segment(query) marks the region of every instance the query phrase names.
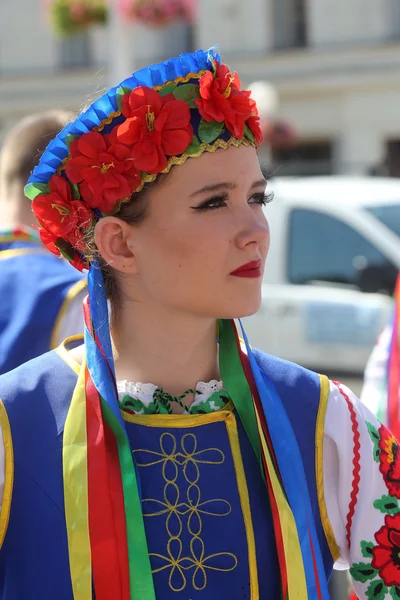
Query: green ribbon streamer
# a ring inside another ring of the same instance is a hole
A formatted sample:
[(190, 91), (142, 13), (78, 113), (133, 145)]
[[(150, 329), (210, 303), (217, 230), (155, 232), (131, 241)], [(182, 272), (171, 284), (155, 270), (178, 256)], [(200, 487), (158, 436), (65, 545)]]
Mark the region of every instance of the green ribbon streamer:
[(264, 473), (261, 455), (261, 446), (259, 436), (254, 404), (252, 394), (244, 372), (237, 345), (236, 333), (233, 322), (229, 320), (219, 320), (219, 343), (220, 347), (219, 360), (221, 375), (222, 380), (225, 388), (232, 400), (259, 462), (262, 473)]
[(102, 398), (101, 405), (103, 416), (116, 437), (121, 473), (125, 509), (129, 566), (130, 584), (130, 594), (131, 600), (156, 600), (155, 592), (144, 524), (141, 502), (139, 491), (137, 476), (128, 439), (119, 424), (112, 410)]

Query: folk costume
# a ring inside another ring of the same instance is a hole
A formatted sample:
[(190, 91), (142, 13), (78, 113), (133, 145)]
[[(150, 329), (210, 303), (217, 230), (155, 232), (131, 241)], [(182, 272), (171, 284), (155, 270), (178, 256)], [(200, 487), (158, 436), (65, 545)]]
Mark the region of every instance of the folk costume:
[(58, 346), (65, 337), (83, 331), (81, 312), (77, 310), (82, 301), (86, 287), (86, 279), (64, 261), (58, 260), (47, 251), (40, 241), (38, 233), (32, 228), (21, 227), (11, 230), (0, 229), (0, 295), (1, 299), (0, 318), (0, 374), (6, 373), (23, 363)]
[(400, 530), (397, 499), (400, 495), (398, 445), (393, 437), (346, 388), (298, 366), (252, 350), (243, 331), (241, 342), (233, 321), (218, 321), (218, 336), (221, 382), (194, 382), (195, 402), (182, 414), (171, 414), (174, 402), (185, 408), (182, 397), (173, 397), (152, 382), (116, 382), (102, 273), (96, 258), (86, 256), (85, 231), (105, 214), (117, 214), (120, 204), (173, 167), (202, 154), (235, 146), (258, 146), (261, 141), (257, 110), (249, 92), (241, 90), (238, 76), (228, 70), (215, 50), (184, 55), (139, 71), (108, 92), (66, 128), (49, 145), (25, 190), (42, 225), (41, 239), (53, 253), (65, 255), (78, 269), (88, 268), (89, 296), (85, 303), (85, 358), (82, 365), (75, 364), (67, 350), (70, 342), (0, 378), (0, 418), (4, 441), (5, 478), (0, 523), (0, 598), (7, 600), (32, 597), (83, 600), (161, 600), (272, 599), (324, 600), (329, 598), (327, 584), (334, 560), (350, 567), (359, 597), (400, 597)]

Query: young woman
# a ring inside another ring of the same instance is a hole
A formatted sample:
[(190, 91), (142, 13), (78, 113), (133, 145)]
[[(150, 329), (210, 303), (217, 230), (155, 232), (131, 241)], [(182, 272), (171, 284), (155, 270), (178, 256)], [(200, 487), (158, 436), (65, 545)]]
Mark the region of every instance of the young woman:
[(41, 226), (41, 239), (53, 253), (65, 255), (77, 269), (89, 269), (89, 298), (84, 302), (85, 326), (84, 346), (76, 339), (0, 378), (0, 411), (4, 450), (4, 481), (0, 522), (0, 598), (161, 600), (318, 599), (328, 599), (327, 583), (334, 561), (351, 570), (358, 596), (371, 598), (400, 597), (399, 455), (397, 442), (346, 388), (293, 364), (263, 354), (239, 340), (233, 319), (255, 313), (260, 305), (262, 277), (269, 246), (269, 230), (263, 206), (269, 199), (256, 155), (261, 138), (255, 103), (212, 49), (181, 57), (141, 70), (105, 94), (60, 133), (46, 151), (25, 188)]

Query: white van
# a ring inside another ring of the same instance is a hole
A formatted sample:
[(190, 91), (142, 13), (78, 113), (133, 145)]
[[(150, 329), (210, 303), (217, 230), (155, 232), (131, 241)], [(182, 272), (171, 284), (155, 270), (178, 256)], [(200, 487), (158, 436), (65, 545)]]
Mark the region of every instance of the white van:
[(397, 274), (400, 269), (400, 180), (378, 178), (333, 176), (310, 178), (277, 178), (270, 181), (267, 188), (274, 192), (274, 200), (264, 208), (271, 228), (271, 245), (264, 276), (262, 306), (257, 314), (243, 321), (252, 344), (265, 351), (323, 372), (361, 373), (378, 335), (392, 317), (392, 295)]

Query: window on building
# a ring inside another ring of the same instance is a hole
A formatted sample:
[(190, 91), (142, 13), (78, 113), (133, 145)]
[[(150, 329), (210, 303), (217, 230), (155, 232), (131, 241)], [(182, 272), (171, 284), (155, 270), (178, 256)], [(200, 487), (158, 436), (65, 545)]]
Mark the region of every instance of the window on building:
[(65, 69), (83, 69), (91, 66), (92, 60), (91, 52), (90, 37), (88, 33), (81, 33), (69, 36), (59, 41), (59, 60), (60, 68)]
[(272, 149), (272, 157), (273, 167), (270, 172), (278, 171), (279, 176), (301, 176), (328, 175), (332, 174), (334, 170), (333, 161), (333, 141), (321, 140), (323, 141), (307, 141), (301, 142), (293, 147), (281, 149)]
[(307, 46), (307, 19), (306, 0), (274, 0), (273, 4), (275, 48), (280, 49), (303, 47)]
[(365, 292), (381, 292), (392, 294), (394, 289), (397, 273), (397, 269), (379, 250), (357, 231), (339, 219), (323, 213), (306, 209), (294, 209), (291, 214), (290, 220), (288, 266), (288, 277), (291, 283), (298, 284), (306, 284), (323, 282), (348, 285)]
[(400, 4), (399, 0), (390, 0), (388, 5), (388, 9), (389, 9), (387, 13), (388, 17), (388, 30), (390, 33), (389, 38), (397, 40), (400, 38)]

